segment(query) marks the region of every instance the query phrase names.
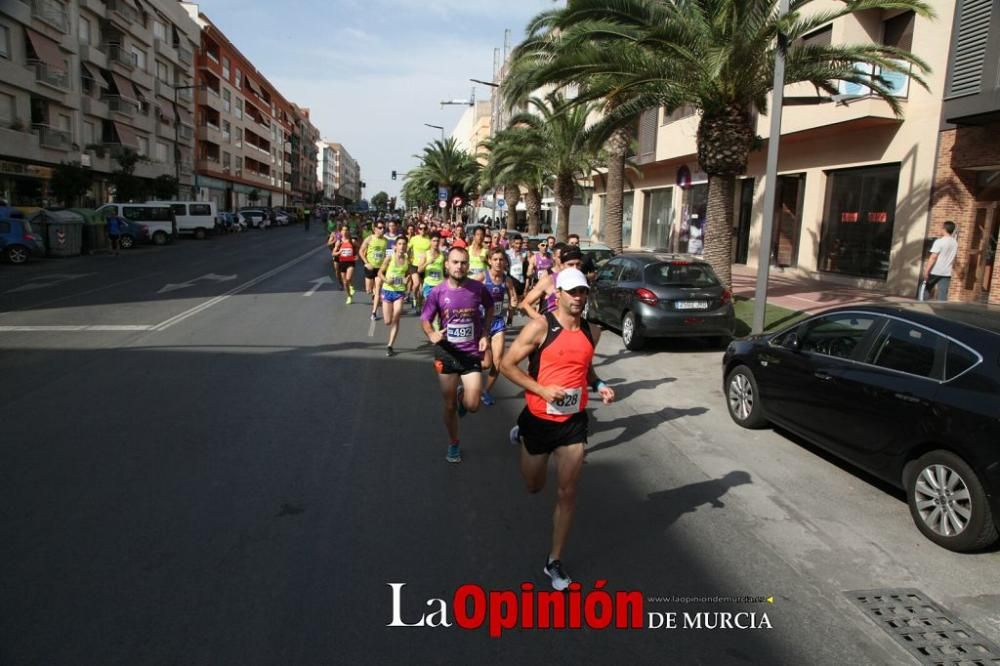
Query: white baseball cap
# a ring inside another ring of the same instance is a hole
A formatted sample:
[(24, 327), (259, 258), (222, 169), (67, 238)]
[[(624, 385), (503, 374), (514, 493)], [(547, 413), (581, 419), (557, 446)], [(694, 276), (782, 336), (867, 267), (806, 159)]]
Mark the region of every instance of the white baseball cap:
[(563, 291), (569, 291), (579, 287), (584, 287), (589, 289), (589, 285), (586, 278), (582, 272), (574, 268), (565, 268), (557, 273), (556, 288)]

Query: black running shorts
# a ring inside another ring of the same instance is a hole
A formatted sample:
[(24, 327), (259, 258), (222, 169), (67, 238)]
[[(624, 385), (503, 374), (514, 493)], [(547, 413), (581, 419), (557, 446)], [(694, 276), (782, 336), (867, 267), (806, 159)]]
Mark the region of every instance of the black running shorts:
[(558, 447), (581, 443), (586, 445), (589, 420), (586, 410), (571, 416), (568, 420), (560, 422), (539, 418), (533, 414), (525, 407), (518, 418), (519, 436), (528, 453), (532, 455), (550, 454)]
[(378, 274), (378, 268), (373, 268), (371, 269), (365, 268), (364, 271), (365, 278), (370, 279), (375, 279)]
[(434, 363), (436, 371), (440, 374), (456, 374), (463, 375), (475, 372), (482, 372), (481, 358), (459, 351), (449, 344), (445, 343), (439, 343), (434, 350), (435, 359)]

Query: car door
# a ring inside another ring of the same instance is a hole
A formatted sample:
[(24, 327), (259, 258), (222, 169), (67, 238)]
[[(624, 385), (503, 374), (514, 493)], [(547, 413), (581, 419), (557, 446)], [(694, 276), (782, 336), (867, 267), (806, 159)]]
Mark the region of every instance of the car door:
[(622, 258), (622, 270), (615, 284), (613, 291), (611, 312), (609, 312), (610, 322), (616, 324), (620, 324), (625, 312), (630, 306), (635, 289), (642, 286), (642, 268), (639, 262), (630, 258)]
[(931, 329), (894, 316), (874, 340), (863, 363), (855, 364), (837, 375), (837, 383), (849, 397), (839, 412), (838, 453), (876, 474), (883, 474), (894, 467), (891, 463), (916, 443), (934, 438), (929, 432), (934, 428), (932, 408), (943, 378), (948, 339)]
[(788, 334), (780, 339), (781, 344), (772, 344), (760, 353), (759, 360), (764, 367), (760, 374), (761, 396), (768, 413), (787, 426), (825, 447), (832, 448), (839, 428), (838, 419), (844, 419), (842, 404), (849, 399), (840, 378), (846, 370), (860, 359), (883, 322), (882, 316), (870, 312), (848, 311), (818, 316), (806, 321), (794, 331), (794, 338)]
[(595, 279), (593, 291), (591, 298), (591, 316), (603, 322), (609, 321), (608, 314), (611, 294), (622, 266), (622, 259), (613, 259), (599, 270)]

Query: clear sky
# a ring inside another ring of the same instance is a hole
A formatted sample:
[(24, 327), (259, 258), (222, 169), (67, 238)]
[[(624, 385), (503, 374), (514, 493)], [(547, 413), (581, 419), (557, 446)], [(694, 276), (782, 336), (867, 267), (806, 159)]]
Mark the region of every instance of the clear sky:
[[(522, 38), (527, 21), (538, 13), (558, 6), (552, 0), (204, 0), (197, 5), (288, 100), (310, 109), (311, 118), (325, 139), (341, 142), (360, 164), (367, 198), (382, 190), (396, 196), (403, 180), (391, 181), (391, 170), (404, 171), (419, 163), (412, 155), (420, 152), (426, 143), (440, 136), (439, 130), (424, 127), (424, 123), (444, 126), (448, 135), (466, 107), (439, 105), (440, 100), (468, 99), (473, 85), (468, 79), (491, 80), (494, 48), (502, 48), (505, 28), (511, 28), (513, 45)], [(488, 99), (490, 89), (478, 85), (476, 99)]]

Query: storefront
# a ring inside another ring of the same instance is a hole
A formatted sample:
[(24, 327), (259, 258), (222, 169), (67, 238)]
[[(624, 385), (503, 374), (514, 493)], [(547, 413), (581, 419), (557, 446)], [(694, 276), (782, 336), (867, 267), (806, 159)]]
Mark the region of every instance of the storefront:
[(645, 203), (643, 213), (643, 246), (649, 248), (670, 248), (673, 240), (673, 204), (674, 188), (669, 187), (649, 190), (645, 191)]
[(52, 177), (53, 169), (47, 166), (3, 160), (0, 163), (0, 197), (7, 201), (12, 205), (21, 206), (48, 206), (47, 196), (48, 184)]

